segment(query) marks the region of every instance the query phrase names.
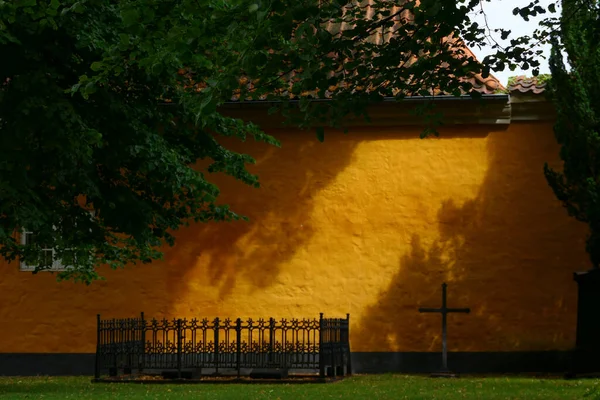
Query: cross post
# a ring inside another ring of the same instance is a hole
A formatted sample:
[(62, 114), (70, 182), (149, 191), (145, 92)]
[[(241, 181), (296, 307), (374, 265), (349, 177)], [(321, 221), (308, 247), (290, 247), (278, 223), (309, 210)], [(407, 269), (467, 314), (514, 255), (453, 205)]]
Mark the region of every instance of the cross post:
[(444, 282), (442, 285), (442, 308), (419, 308), (419, 313), (441, 313), (442, 317), (442, 368), (441, 373), (443, 376), (447, 376), (451, 373), (448, 368), (447, 355), (447, 313), (469, 313), (471, 308), (447, 308), (447, 284)]

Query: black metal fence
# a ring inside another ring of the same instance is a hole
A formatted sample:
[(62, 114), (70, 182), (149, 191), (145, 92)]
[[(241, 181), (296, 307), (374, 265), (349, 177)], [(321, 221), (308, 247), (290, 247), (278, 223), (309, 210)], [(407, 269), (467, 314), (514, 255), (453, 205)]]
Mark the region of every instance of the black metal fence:
[(112, 376), (150, 370), (177, 371), (180, 378), (183, 370), (192, 369), (198, 371), (206, 369), (216, 374), (225, 369), (237, 371), (238, 378), (242, 373), (242, 369), (318, 370), (321, 377), (351, 374), (351, 363), (349, 339), (349, 314), (344, 318), (324, 318), (321, 312), (319, 319), (283, 319), (278, 321), (274, 319), (242, 320), (199, 319), (146, 320), (142, 312), (140, 318), (114, 319), (103, 320), (97, 315), (97, 344), (95, 373), (96, 379), (105, 374)]

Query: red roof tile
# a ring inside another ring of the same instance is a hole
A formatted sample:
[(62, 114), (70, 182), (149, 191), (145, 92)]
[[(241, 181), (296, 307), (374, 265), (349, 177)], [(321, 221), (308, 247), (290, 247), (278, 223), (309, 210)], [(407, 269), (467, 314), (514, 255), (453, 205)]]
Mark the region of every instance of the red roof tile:
[(539, 94), (544, 93), (547, 85), (546, 82), (540, 82), (537, 77), (531, 77), (519, 76), (514, 78), (514, 81), (511, 82), (508, 87), (508, 91), (512, 94), (516, 92), (522, 93)]
[[(412, 15), (409, 10), (404, 9), (404, 7), (397, 5), (392, 5), (390, 11), (390, 15), (398, 15), (392, 19), (393, 25), (385, 29), (381, 27), (373, 31), (371, 35), (366, 40), (379, 45), (387, 43), (394, 37), (396, 32), (402, 24), (409, 23), (413, 20)], [(481, 74), (477, 74), (466, 80), (470, 82), (475, 90), (483, 94), (492, 94), (505, 89), (498, 79), (490, 74), (487, 78), (483, 78)], [(366, 10), (365, 18), (372, 19), (375, 17), (375, 9), (373, 5), (382, 0), (359, 0), (362, 8)], [(449, 37), (448, 40), (454, 42), (455, 48), (463, 51), (467, 57), (477, 58), (471, 50), (460, 39)], [(345, 22), (336, 24), (332, 23), (327, 24), (328, 30), (334, 35), (338, 33), (352, 28), (351, 24)]]
[[(402, 24), (411, 23), (412, 17), (411, 13), (401, 6), (393, 5), (390, 8), (390, 15), (394, 16), (393, 20), (393, 25), (385, 28), (381, 27), (373, 30), (365, 40), (375, 44), (384, 44), (390, 41), (396, 34), (396, 32)], [(469, 78), (461, 78), (472, 84), (474, 90), (482, 94), (492, 94), (505, 89), (498, 79), (491, 74), (485, 79), (480, 74), (476, 74)], [(461, 39), (453, 37), (449, 37), (446, 39), (452, 43), (452, 47), (458, 52), (462, 52), (465, 57), (477, 58)], [(374, 4), (382, 0), (359, 0), (361, 6), (365, 11), (365, 18), (375, 18), (375, 11)], [(347, 22), (337, 23), (329, 22), (326, 26), (329, 31), (334, 35), (347, 30), (352, 29), (352, 24)], [(331, 86), (325, 93), (325, 98), (330, 98), (334, 92), (339, 86)], [(266, 96), (257, 97), (250, 94), (245, 101), (258, 101), (265, 100)], [(289, 82), (293, 82), (298, 71), (294, 70), (287, 74), (286, 78)], [(252, 90), (254, 82), (249, 82), (243, 78), (240, 82), (241, 85), (246, 85), (247, 89)], [(238, 89), (230, 100), (235, 102), (240, 100), (240, 92)], [(194, 84), (190, 75), (190, 84), (200, 91), (206, 85)], [(293, 94), (287, 91), (280, 91), (279, 95), (295, 98)], [(316, 97), (316, 90), (307, 92), (301, 94), (301, 96), (309, 96)], [(432, 89), (430, 95), (436, 95), (443, 94), (438, 91)], [(367, 88), (355, 88), (355, 90), (369, 90), (368, 86)], [(179, 74), (186, 75), (186, 71), (181, 70)], [(332, 70), (331, 75), (336, 75)], [(416, 60), (416, 56), (412, 56)]]

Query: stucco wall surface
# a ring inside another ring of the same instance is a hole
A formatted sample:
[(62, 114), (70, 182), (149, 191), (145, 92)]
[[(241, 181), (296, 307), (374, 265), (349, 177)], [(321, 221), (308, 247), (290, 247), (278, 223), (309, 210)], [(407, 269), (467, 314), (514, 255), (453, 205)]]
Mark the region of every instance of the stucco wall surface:
[(253, 142), (231, 145), (253, 155), (258, 163), (250, 169), (260, 175), (263, 187), (255, 190), (228, 178), (214, 177), (222, 189), (222, 200), (250, 218), (250, 222), (196, 225), (178, 231), (176, 247), (166, 249), (164, 262), (105, 272), (106, 281), (87, 286), (56, 282), (52, 274), (19, 272), (17, 263), (0, 263), (0, 325), (3, 331), (0, 352), (95, 352), (95, 316), (115, 317), (132, 316), (144, 311), (148, 317), (318, 317), (319, 311), (333, 317), (351, 313), (351, 343), (353, 351), (438, 351), (440, 344), (440, 316), (417, 313), (418, 306), (439, 307), (442, 281), (448, 281), (449, 307), (471, 307), (471, 315), (457, 314), (449, 316), (449, 346), (451, 351), (519, 351), (568, 349), (574, 345), (576, 293), (572, 272), (588, 268), (584, 247), (586, 227), (568, 217), (546, 183), (542, 171), (544, 161), (558, 166), (558, 151), (550, 124), (514, 123), (507, 128), (481, 126), (444, 128), (439, 139), (420, 140), (418, 128), (355, 128), (348, 134), (330, 132), (320, 144), (312, 133), (275, 130), (271, 132), (284, 143), (280, 149)]

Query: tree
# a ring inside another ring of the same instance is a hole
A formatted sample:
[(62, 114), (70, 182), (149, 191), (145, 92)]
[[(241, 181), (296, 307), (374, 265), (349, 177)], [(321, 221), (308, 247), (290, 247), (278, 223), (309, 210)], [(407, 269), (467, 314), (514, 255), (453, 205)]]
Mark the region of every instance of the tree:
[[(219, 142), (224, 135), (279, 144), (257, 126), (224, 116), (218, 107), (233, 96), (273, 99), (276, 111), (285, 115), (290, 122), (304, 128), (315, 128), (321, 141), (326, 127), (343, 128), (344, 117), (350, 113), (366, 115), (366, 105), (392, 96), (399, 100), (408, 95), (437, 93), (477, 95), (466, 78), (490, 68), (527, 62), (535, 67), (533, 52), (520, 47), (525, 41), (515, 41), (513, 51), (503, 49), (484, 66), (464, 52), (463, 41), (468, 45), (484, 44), (488, 31), (470, 20), (470, 14), (479, 4), (478, 0), (443, 1), (435, 0), (365, 0), (358, 3), (340, 0), (182, 0), (175, 2), (156, 0), (53, 0), (0, 1), (0, 194), (0, 255), (9, 260), (19, 259), (39, 270), (48, 269), (57, 260), (72, 267), (58, 276), (88, 283), (99, 277), (95, 267), (104, 263), (115, 267), (160, 258), (159, 246), (174, 243), (173, 231), (188, 222), (225, 221), (243, 218), (218, 201), (219, 190), (210, 180), (210, 173), (223, 172), (257, 188), (259, 179), (245, 170), (252, 157), (229, 150)], [(200, 160), (207, 160), (210, 166), (205, 171), (192, 168)], [(377, 40), (383, 34), (393, 36), (389, 41)], [(329, 98), (327, 102), (311, 102), (311, 98)]]
[[(275, 142), (252, 125), (223, 117), (214, 111), (215, 103), (209, 95), (195, 97), (195, 87), (186, 87), (185, 76), (177, 71), (185, 64), (209, 72), (223, 62), (224, 44), (230, 24), (223, 22), (231, 16), (227, 5), (215, 9), (210, 19), (193, 19), (197, 8), (192, 2), (180, 2), (175, 5), (165, 2), (55, 1), (48, 3), (32, 1), (0, 2), (0, 47), (4, 60), (0, 68), (0, 160), (0, 254), (10, 260), (19, 259), (39, 270), (49, 269), (56, 260), (74, 268), (61, 273), (60, 277), (90, 282), (98, 277), (95, 267), (103, 262), (115, 267), (131, 262), (149, 262), (161, 255), (157, 248), (164, 242), (173, 243), (172, 231), (187, 221), (232, 220), (240, 217), (227, 207), (216, 203), (218, 188), (189, 166), (200, 159), (211, 159), (210, 172), (223, 171), (250, 185), (257, 185), (257, 178), (246, 171), (245, 164), (252, 161), (248, 156), (232, 152), (219, 144), (213, 133)], [(15, 233), (23, 229), (34, 232), (34, 243), (23, 243)], [(177, 102), (179, 107), (160, 106), (160, 98)], [(214, 35), (222, 35), (221, 42), (212, 44)]]
[[(600, 268), (600, 45), (600, 3), (596, 0), (564, 0), (560, 29), (553, 37), (553, 46), (550, 62), (552, 77), (550, 83), (551, 93), (557, 112), (557, 119), (554, 129), (556, 138), (561, 147), (560, 156), (563, 162), (563, 171), (558, 171), (545, 165), (544, 172), (548, 182), (557, 197), (564, 205), (571, 216), (589, 225), (590, 231), (586, 243), (586, 248), (594, 268)], [(567, 69), (563, 59), (565, 52), (571, 69)]]

